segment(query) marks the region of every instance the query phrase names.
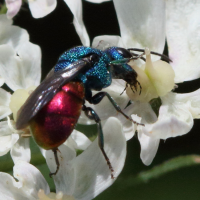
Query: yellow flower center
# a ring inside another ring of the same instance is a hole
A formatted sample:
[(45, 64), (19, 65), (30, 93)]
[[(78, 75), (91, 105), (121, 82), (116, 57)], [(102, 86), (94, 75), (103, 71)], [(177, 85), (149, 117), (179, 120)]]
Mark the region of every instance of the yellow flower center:
[(35, 90), (36, 87), (34, 86), (32, 86), (26, 89), (19, 89), (15, 91), (11, 97), (9, 106), (11, 110), (13, 113), (14, 122), (15, 120), (16, 122), (17, 114), (18, 111), (25, 102), (26, 100), (29, 96), (32, 91)]
[(131, 67), (136, 71), (138, 75), (137, 79), (138, 81), (141, 85), (142, 89), (140, 95), (140, 90), (138, 86), (136, 91), (133, 92), (134, 88), (131, 89), (130, 85), (126, 90), (127, 94), (131, 100), (136, 101), (138, 100), (142, 102), (148, 102), (152, 99), (159, 97), (161, 97), (165, 95), (173, 89), (175, 85), (174, 81), (175, 75), (174, 71), (171, 66), (167, 63), (163, 61), (159, 60), (154, 62), (152, 62), (150, 53), (149, 49), (145, 48), (146, 59), (146, 63), (139, 68), (139, 67), (134, 64), (134, 62), (130, 62)]

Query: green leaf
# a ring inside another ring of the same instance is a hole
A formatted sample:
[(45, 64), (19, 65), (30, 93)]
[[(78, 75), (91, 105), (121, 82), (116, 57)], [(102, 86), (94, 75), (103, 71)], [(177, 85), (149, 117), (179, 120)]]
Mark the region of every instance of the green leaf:
[(158, 98), (156, 98), (152, 99), (149, 103), (151, 106), (153, 110), (157, 116), (158, 118), (160, 106), (162, 105), (162, 102), (159, 96)]

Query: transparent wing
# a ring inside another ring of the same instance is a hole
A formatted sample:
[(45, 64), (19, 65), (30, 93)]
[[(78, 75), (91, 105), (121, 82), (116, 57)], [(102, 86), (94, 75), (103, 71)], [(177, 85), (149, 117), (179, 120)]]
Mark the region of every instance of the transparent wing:
[(16, 124), (16, 128), (19, 129), (25, 128), (28, 124), (31, 119), (48, 103), (61, 88), (63, 85), (69, 82), (73, 79), (82, 71), (90, 67), (92, 63), (86, 58), (83, 59), (75, 62), (68, 66), (67, 69), (63, 69), (56, 72), (46, 77), (42, 83), (34, 90), (24, 104), (20, 109), (18, 112)]

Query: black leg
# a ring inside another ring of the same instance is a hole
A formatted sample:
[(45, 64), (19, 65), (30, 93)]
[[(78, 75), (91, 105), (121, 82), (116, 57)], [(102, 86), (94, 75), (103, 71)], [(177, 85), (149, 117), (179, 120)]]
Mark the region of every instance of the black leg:
[(120, 113), (127, 119), (137, 125), (141, 125), (144, 126), (144, 124), (138, 123), (137, 122), (133, 120), (123, 112), (119, 106), (107, 92), (100, 92), (96, 94), (91, 98), (86, 100), (88, 100), (91, 104), (97, 104), (106, 96), (112, 104), (116, 110)]
[(101, 121), (99, 117), (95, 111), (91, 108), (90, 107), (86, 107), (84, 104), (82, 109), (85, 113), (88, 118), (95, 121), (97, 123), (98, 129), (98, 143), (104, 157), (107, 162), (108, 165), (111, 172), (111, 178), (114, 179), (113, 171), (114, 173), (114, 171), (109, 159), (104, 149), (104, 139), (101, 123)]
[(50, 173), (49, 176), (52, 178), (53, 175), (56, 175), (59, 169), (60, 165), (58, 158), (57, 151), (59, 151), (58, 148), (56, 148), (52, 150), (54, 154), (54, 157), (56, 162), (57, 168), (55, 172), (54, 173)]
[[(119, 94), (122, 95), (126, 90), (128, 86), (128, 83), (126, 83), (126, 85), (123, 91), (121, 91), (123, 92)], [(134, 91), (133, 93), (135, 93)]]
[[(135, 91), (133, 89), (133, 88), (130, 84), (126, 83), (126, 85), (124, 89), (120, 95), (122, 95), (126, 90), (129, 84), (130, 86), (130, 87), (133, 93), (135, 93), (135, 92), (136, 90), (137, 92), (137, 87), (134, 85), (133, 84)], [(137, 81), (138, 84), (140, 88), (139, 96), (141, 94), (142, 88), (140, 82)]]

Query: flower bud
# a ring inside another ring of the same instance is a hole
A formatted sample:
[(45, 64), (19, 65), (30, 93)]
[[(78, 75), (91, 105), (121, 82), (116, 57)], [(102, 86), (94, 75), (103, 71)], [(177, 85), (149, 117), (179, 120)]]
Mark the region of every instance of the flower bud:
[(132, 101), (135, 101), (148, 102), (152, 99), (164, 96), (165, 95), (173, 89), (175, 84), (174, 81), (175, 75), (174, 71), (170, 65), (166, 62), (160, 60), (153, 62), (152, 62), (150, 53), (149, 49), (145, 48), (146, 59), (146, 63), (139, 68), (138, 66), (134, 65), (134, 62), (132, 61), (129, 63), (132, 68), (136, 71), (138, 76), (137, 79), (140, 84), (142, 88), (141, 91), (141, 95), (139, 85), (137, 87), (137, 91), (135, 91), (133, 87), (132, 89), (129, 85), (126, 90), (127, 94)]

